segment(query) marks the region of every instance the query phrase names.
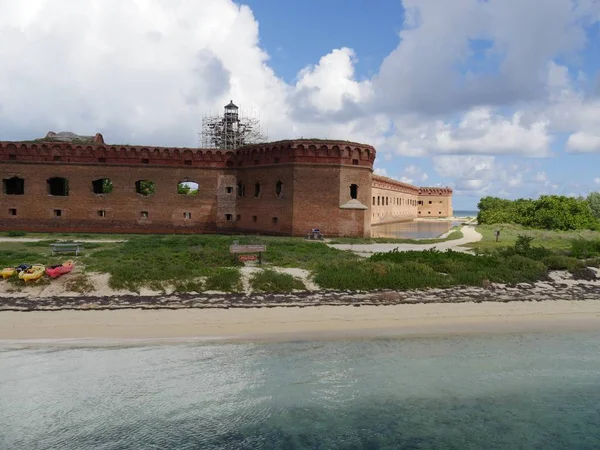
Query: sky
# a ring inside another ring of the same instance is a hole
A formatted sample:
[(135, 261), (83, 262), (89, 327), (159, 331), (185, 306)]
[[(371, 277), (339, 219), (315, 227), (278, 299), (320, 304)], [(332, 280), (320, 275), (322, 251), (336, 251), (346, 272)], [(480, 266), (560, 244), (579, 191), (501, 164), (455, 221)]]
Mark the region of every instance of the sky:
[(454, 190), (454, 209), (474, 209), (481, 197), (489, 195), (511, 198), (536, 197), (543, 194), (584, 195), (600, 188), (600, 0), (286, 0), (18, 0), (0, 0), (0, 141), (43, 137), (48, 131), (70, 131), (87, 136), (101, 131), (107, 143), (197, 147), (202, 116), (221, 113), (231, 99), (245, 113), (259, 117), (269, 140), (304, 138), (345, 139), (372, 145), (377, 149), (376, 173), (421, 186), (451, 186)]

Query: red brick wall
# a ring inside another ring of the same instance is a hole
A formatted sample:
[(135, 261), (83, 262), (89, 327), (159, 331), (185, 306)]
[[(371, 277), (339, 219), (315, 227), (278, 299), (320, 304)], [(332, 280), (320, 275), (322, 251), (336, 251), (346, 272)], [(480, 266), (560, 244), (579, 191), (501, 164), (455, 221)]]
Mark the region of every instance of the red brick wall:
[[(25, 196), (0, 195), (0, 229), (80, 231), (192, 233), (212, 231), (228, 232), (247, 231), (271, 234), (304, 235), (313, 227), (319, 227), (329, 236), (361, 236), (370, 234), (370, 211), (339, 209), (349, 198), (349, 183), (359, 184), (359, 201), (368, 207), (371, 187), (371, 173), (376, 151), (372, 147), (341, 141), (321, 141), (297, 140), (245, 147), (235, 152), (201, 149), (152, 148), (137, 146), (111, 146), (100, 144), (79, 146), (68, 143), (24, 143), (0, 142), (0, 173), (2, 180), (17, 176), (25, 179)], [(63, 177), (69, 180), (69, 197), (49, 196), (46, 180), (51, 177)], [(113, 182), (113, 191), (108, 194), (93, 194), (91, 181), (108, 177)], [(200, 187), (197, 197), (177, 194), (177, 184), (181, 181), (198, 182)], [(156, 192), (148, 197), (135, 193), (135, 183), (138, 179), (156, 182)], [(237, 180), (246, 185), (246, 197), (237, 197)], [(278, 179), (283, 183), (281, 196), (277, 196), (275, 190)], [(254, 197), (255, 182), (261, 183), (259, 198)], [(62, 210), (62, 217), (54, 217), (54, 209)], [(11, 208), (18, 210), (15, 217), (8, 212)], [(105, 217), (100, 217), (97, 211), (105, 211)], [(141, 217), (142, 211), (149, 213), (147, 218)], [(184, 217), (184, 213), (191, 213), (191, 218)]]

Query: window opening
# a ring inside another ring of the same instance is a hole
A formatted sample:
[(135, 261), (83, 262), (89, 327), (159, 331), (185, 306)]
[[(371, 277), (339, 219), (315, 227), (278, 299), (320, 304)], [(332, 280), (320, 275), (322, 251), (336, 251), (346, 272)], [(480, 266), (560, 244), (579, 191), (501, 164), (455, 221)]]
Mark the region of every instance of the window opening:
[(9, 195), (24, 195), (24, 179), (17, 177), (11, 177), (13, 178), (3, 180), (3, 188), (4, 194)]
[(93, 193), (96, 194), (104, 194), (111, 193), (113, 189), (112, 181), (107, 178), (103, 178), (105, 179), (98, 179), (93, 181), (92, 183)]
[(64, 178), (54, 177), (56, 178), (51, 178), (47, 180), (48, 188), (48, 193), (53, 196), (69, 196), (68, 180)]
[(229, 194), (233, 193), (233, 187), (229, 186), (227, 187), (226, 188), (226, 192)]
[(245, 185), (244, 185), (240, 182), (238, 182), (237, 187), (238, 192), (237, 193), (238, 197), (244, 197), (245, 195)]
[(181, 195), (186, 195), (191, 196), (198, 195), (199, 191), (199, 185), (197, 182), (191, 181), (182, 181), (178, 183), (177, 188), (177, 193)]
[(356, 184), (351, 184), (350, 187), (350, 195), (352, 199), (357, 199), (358, 195), (358, 185)]
[(57, 217), (61, 217), (62, 215), (62, 210), (58, 209), (55, 209), (54, 212), (54, 216)]
[(257, 182), (255, 185), (255, 192), (254, 196), (258, 198), (260, 194), (260, 188), (261, 190), (260, 183)]
[(253, 218), (252, 216), (253, 222), (257, 222), (257, 216), (253, 216)]
[(106, 215), (106, 211), (104, 210), (98, 210), (97, 213), (99, 217), (105, 217)]
[(16, 216), (17, 214), (17, 209), (13, 208), (9, 209), (9, 214), (12, 216)]
[(140, 216), (143, 218), (148, 218), (149, 216), (149, 215), (148, 211), (141, 211)]
[(352, 162), (353, 165), (359, 165), (359, 160), (357, 159), (353, 159)]
[(273, 224), (277, 224), (278, 223), (278, 219), (277, 217), (273, 217), (272, 220)]
[(191, 212), (184, 212), (183, 215), (184, 215), (184, 219), (191, 219)]
[(146, 196), (154, 194), (156, 189), (156, 186), (154, 182), (147, 180), (138, 180), (135, 184), (136, 189), (136, 193)]
[(281, 197), (282, 193), (282, 190), (283, 184), (279, 179), (276, 184), (275, 189), (277, 197)]
[(232, 214), (226, 214), (225, 216), (227, 221), (231, 221), (232, 219)]

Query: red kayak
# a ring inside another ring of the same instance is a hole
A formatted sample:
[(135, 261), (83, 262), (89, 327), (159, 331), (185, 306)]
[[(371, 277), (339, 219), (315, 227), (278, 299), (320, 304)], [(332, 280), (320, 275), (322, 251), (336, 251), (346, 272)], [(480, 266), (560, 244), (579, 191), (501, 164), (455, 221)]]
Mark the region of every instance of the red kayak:
[(74, 265), (73, 261), (69, 260), (62, 264), (58, 265), (50, 266), (46, 268), (46, 273), (49, 277), (54, 278), (61, 276), (72, 271)]

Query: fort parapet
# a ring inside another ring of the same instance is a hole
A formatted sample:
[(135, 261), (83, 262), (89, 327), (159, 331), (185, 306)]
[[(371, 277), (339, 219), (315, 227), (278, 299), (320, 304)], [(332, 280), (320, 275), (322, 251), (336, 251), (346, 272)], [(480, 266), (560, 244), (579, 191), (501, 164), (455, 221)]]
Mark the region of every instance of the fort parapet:
[[(289, 140), (244, 146), (235, 150), (154, 147), (129, 145), (107, 145), (100, 133), (84, 142), (49, 134), (48, 139), (25, 142), (0, 142), (0, 168), (3, 184), (0, 209), (0, 230), (164, 233), (243, 232), (304, 236), (313, 228), (319, 228), (328, 236), (370, 236), (372, 224), (409, 220), (421, 216), (451, 216), (451, 188), (420, 188), (372, 173), (377, 151), (371, 146), (347, 141), (306, 139)], [(180, 187), (197, 186), (192, 195)]]

